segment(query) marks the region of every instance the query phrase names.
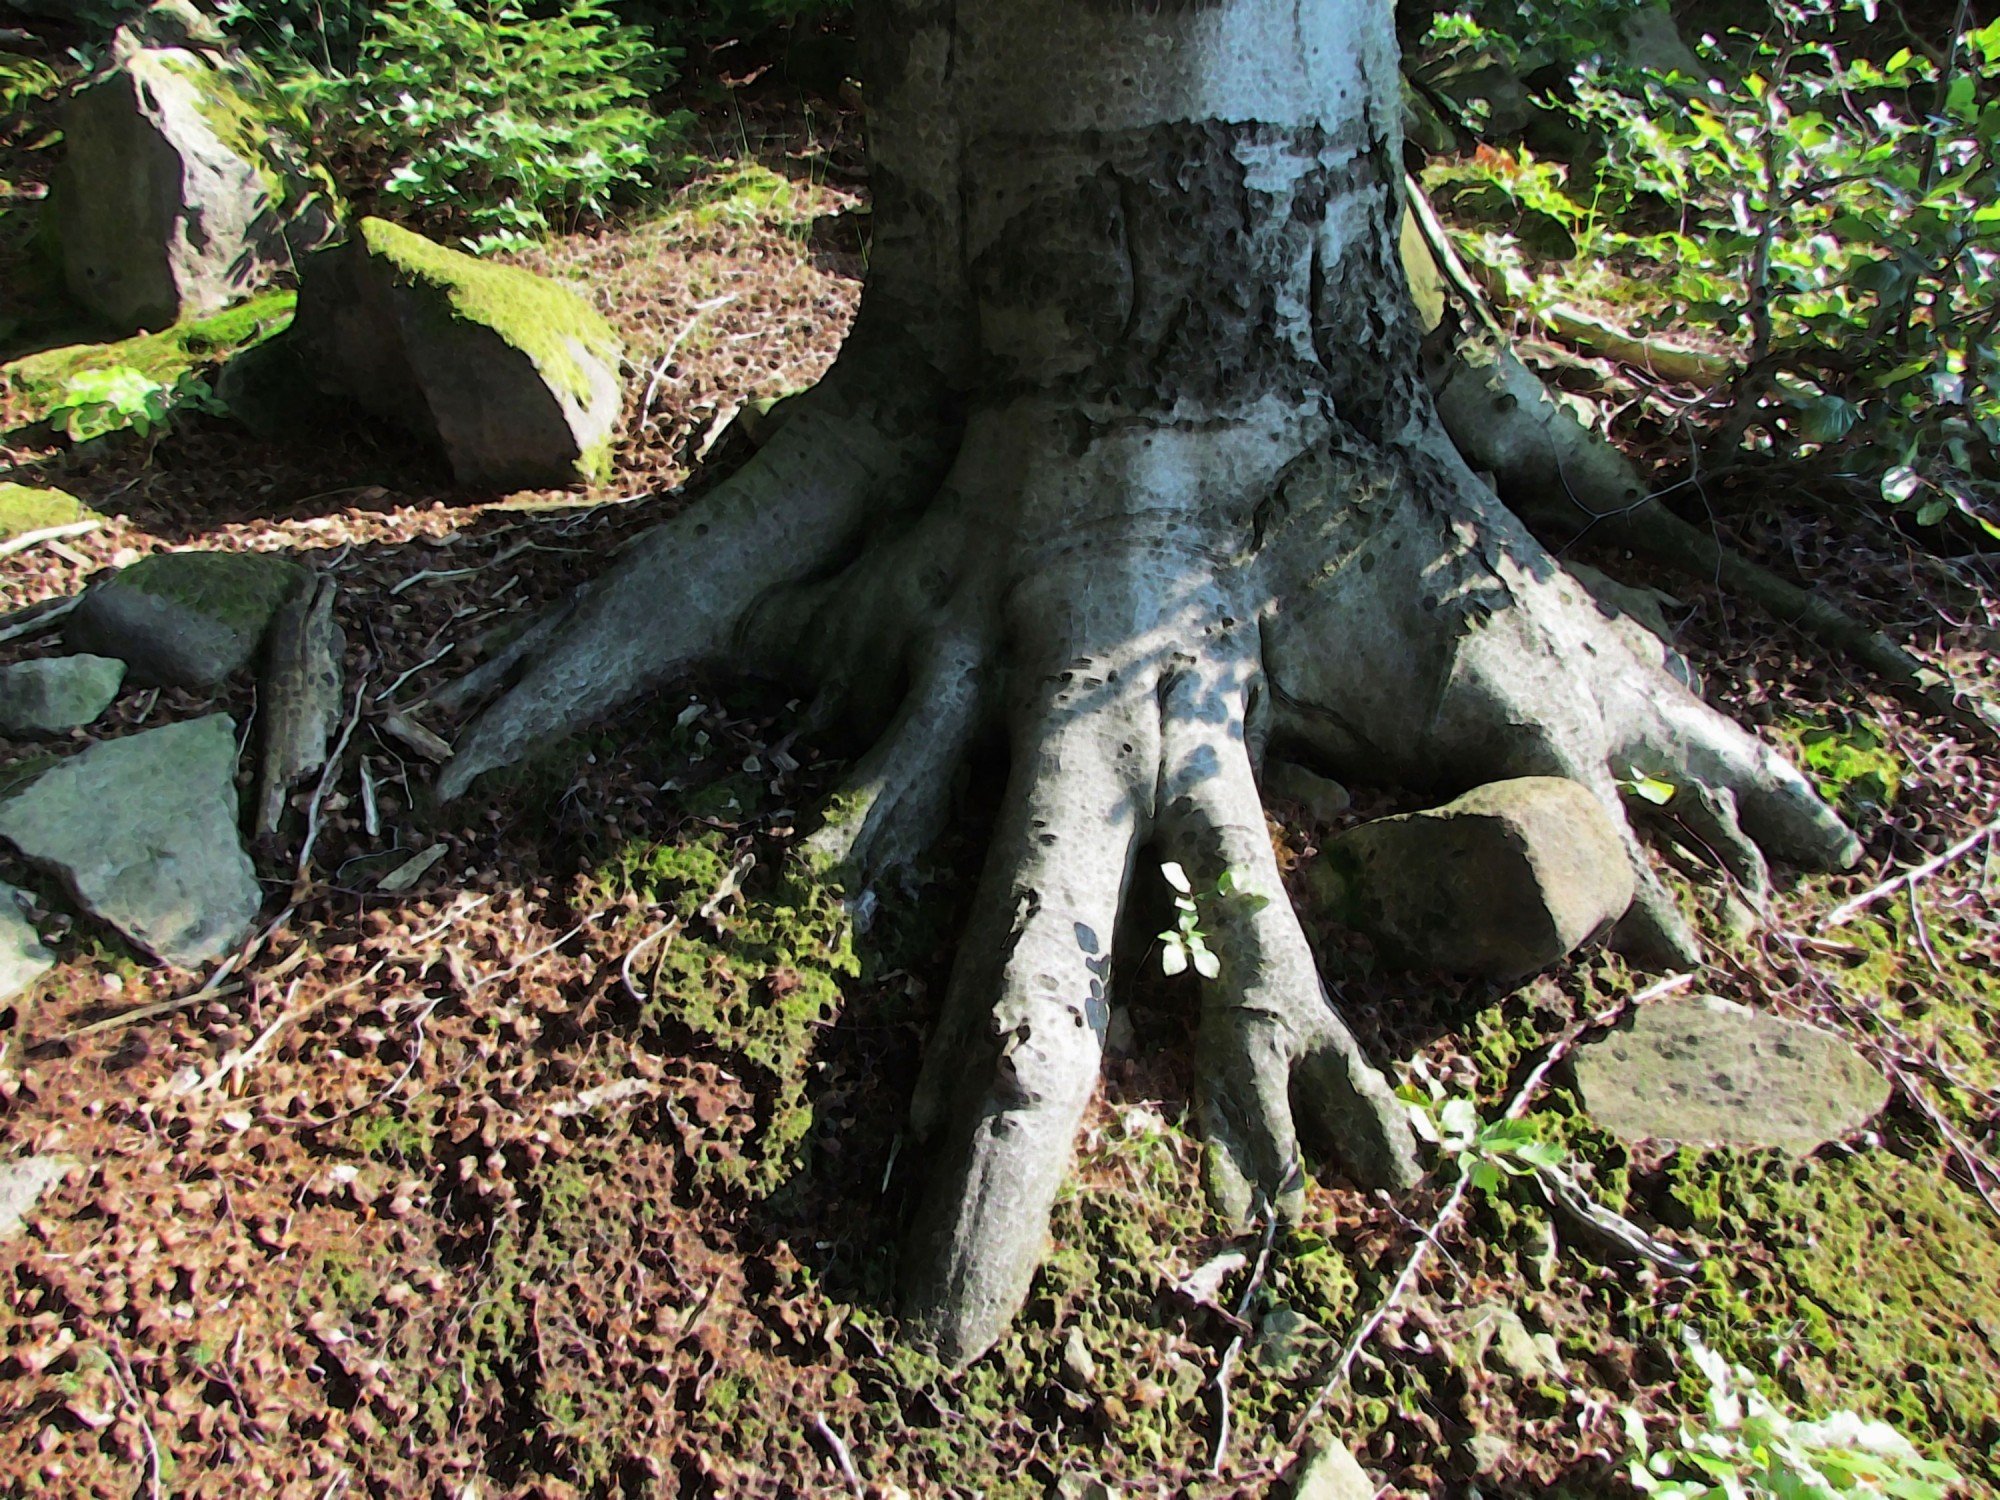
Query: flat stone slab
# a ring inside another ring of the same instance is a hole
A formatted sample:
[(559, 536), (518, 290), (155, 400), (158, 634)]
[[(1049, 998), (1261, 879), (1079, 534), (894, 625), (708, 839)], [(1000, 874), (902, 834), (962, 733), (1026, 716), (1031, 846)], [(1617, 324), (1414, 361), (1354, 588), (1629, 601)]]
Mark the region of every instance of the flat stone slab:
[(38, 933), (23, 912), (20, 900), (22, 893), (0, 882), (0, 1003), (10, 1000), (54, 965), (54, 956), (41, 946)]
[(0, 734), (53, 733), (88, 724), (96, 720), (116, 697), (125, 676), (126, 664), (116, 659), (83, 653), (74, 655), (33, 659), (0, 668)]
[(1887, 1104), (1891, 1085), (1854, 1047), (1837, 1035), (1803, 1023), (1755, 1012), (1713, 996), (1665, 1000), (1640, 1009), (1629, 1024), (1578, 1049), (1574, 1064), (1583, 1103), (1596, 1122), (1626, 1140), (1668, 1140), (1689, 1145), (1775, 1148), (1802, 1155), (1859, 1128)]
[(265, 553), (191, 551), (145, 557), (89, 590), (68, 621), (65, 639), (73, 650), (120, 658), (143, 683), (203, 690), (217, 686), (252, 660), (274, 612), (303, 578), (306, 571), (283, 557)]
[(26, 1215), (31, 1212), (47, 1189), (63, 1178), (77, 1163), (71, 1158), (48, 1156), (33, 1156), (0, 1165), (0, 1241), (19, 1234)]
[(58, 874), (85, 908), (164, 962), (189, 968), (220, 957), (238, 942), (255, 918), (264, 897), (238, 829), (236, 724), (228, 715), (216, 714), (101, 743), (55, 766), (0, 806), (0, 834), (28, 858)]

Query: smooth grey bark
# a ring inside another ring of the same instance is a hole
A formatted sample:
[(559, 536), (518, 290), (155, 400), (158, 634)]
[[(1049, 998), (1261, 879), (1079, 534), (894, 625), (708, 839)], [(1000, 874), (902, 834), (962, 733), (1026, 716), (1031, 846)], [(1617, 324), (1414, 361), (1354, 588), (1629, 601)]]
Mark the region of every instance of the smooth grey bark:
[(864, 884), (888, 881), (922, 849), (945, 815), (945, 777), (982, 730), (1005, 735), (1012, 767), (943, 1010), (914, 1094), (913, 1125), (930, 1177), (905, 1255), (905, 1328), (952, 1363), (973, 1359), (999, 1337), (1026, 1295), (1101, 1058), (1117, 919), (1141, 857), (1177, 858), (1203, 890), (1225, 872), (1255, 900), (1220, 903), (1211, 916), (1222, 973), (1202, 987), (1198, 1110), (1214, 1203), (1237, 1220), (1298, 1202), (1301, 1134), (1326, 1141), (1356, 1180), (1401, 1186), (1419, 1170), (1403, 1115), (1331, 1004), (1277, 876), (1254, 779), (1273, 736), (1338, 773), (1451, 788), (1533, 772), (1574, 775), (1617, 815), (1645, 891), (1626, 932), (1634, 945), (1686, 955), (1693, 943), (1627, 823), (1617, 781), (1636, 769), (1694, 786), (1734, 840), (1814, 863), (1851, 861), (1854, 840), (1787, 764), (1641, 657), (1469, 469), (1438, 424), (1397, 253), (1400, 159), (1397, 58), (1386, 0), (885, 0), (864, 10), (878, 210), (870, 284), (857, 328), (833, 373), (747, 469), (651, 535), (523, 649), (456, 695), (464, 702), (518, 680), (463, 734), (446, 792), (650, 684), (704, 662), (739, 660), (804, 676), (888, 726), (817, 842)]

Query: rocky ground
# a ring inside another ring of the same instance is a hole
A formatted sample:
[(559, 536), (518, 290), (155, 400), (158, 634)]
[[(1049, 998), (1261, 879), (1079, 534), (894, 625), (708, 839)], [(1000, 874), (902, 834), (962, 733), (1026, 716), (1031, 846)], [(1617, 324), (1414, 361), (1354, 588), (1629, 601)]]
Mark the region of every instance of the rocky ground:
[[(1862, 1131), (1808, 1153), (1624, 1143), (1590, 1118), (1567, 1062), (1537, 1073), (1550, 1048), (1655, 982), (1598, 953), (1513, 988), (1396, 974), (1326, 922), (1321, 958), (1370, 1052), (1499, 1118), (1511, 1100), (1581, 1188), (1689, 1259), (1675, 1267), (1635, 1258), (1518, 1177), (1453, 1196), (1454, 1166), (1395, 1202), (1319, 1180), (1303, 1220), (1263, 1242), (1225, 1237), (1200, 1207), (1188, 1108), (1194, 981), (1165, 979), (1140, 930), (1121, 973), (1115, 1054), (1055, 1221), (1056, 1244), (1015, 1337), (951, 1377), (896, 1344), (890, 1289), (906, 1190), (898, 1131), (998, 767), (967, 780), (961, 824), (925, 886), (860, 933), (787, 854), (848, 748), (819, 739), (800, 704), (756, 683), (687, 682), (440, 813), (424, 803), (427, 763), (385, 725), (389, 710), (462, 668), (490, 630), (594, 572), (607, 552), (741, 459), (730, 417), (824, 369), (854, 308), (865, 258), (852, 122), (736, 103), (733, 156), (647, 220), (558, 242), (528, 263), (584, 289), (625, 338), (633, 373), (614, 479), (598, 491), (469, 496), (393, 432), (322, 425), (268, 445), (215, 417), (73, 450), (23, 426), (19, 392), (1, 396), (0, 481), (65, 487), (108, 520), (0, 558), (0, 609), (71, 594), (100, 569), (175, 547), (283, 552), (336, 578), (352, 712), (340, 771), (255, 853), (266, 894), (260, 926), (225, 974), (149, 966), (24, 861), (0, 857), (58, 963), (0, 1013), (0, 1157), (56, 1164), (0, 1247), (0, 1483), (32, 1495), (1189, 1495), (1267, 1494), (1311, 1411), (1399, 1495), (1617, 1493), (1637, 1420), (1660, 1442), (1705, 1393), (1681, 1339), (1691, 1329), (1802, 1413), (1847, 1407), (1890, 1420), (1966, 1473), (1968, 1494), (2000, 1494), (2000, 982), (1991, 841), (1830, 925), (1834, 908), (1953, 847), (2000, 812), (2000, 766), (1699, 581), (1654, 577), (1713, 699), (1799, 751), (1868, 837), (1853, 875), (1783, 884), (1761, 923), (1698, 857), (1667, 852), (1713, 960), (1686, 988), (1839, 1031), (1889, 1080), (1890, 1105)], [(1941, 559), (1801, 496), (1728, 515), (1739, 543), (1990, 688), (2000, 595), (1991, 553)], [(241, 683), (213, 694), (127, 689), (90, 729), (4, 742), (4, 766), (224, 709), (246, 723), (255, 706)], [(1344, 826), (1421, 803), (1398, 788), (1359, 788), (1346, 811), (1279, 803), (1272, 831), (1309, 909), (1321, 847)], [(0, 317), (33, 303), (22, 227), (34, 209), (39, 155), (18, 137), (6, 157)], [(1338, 1382), (1341, 1347), (1428, 1245), (1436, 1245)], [(0, 642), (0, 664), (53, 653), (51, 632)], [(428, 848), (444, 851), (405, 890), (392, 877)]]

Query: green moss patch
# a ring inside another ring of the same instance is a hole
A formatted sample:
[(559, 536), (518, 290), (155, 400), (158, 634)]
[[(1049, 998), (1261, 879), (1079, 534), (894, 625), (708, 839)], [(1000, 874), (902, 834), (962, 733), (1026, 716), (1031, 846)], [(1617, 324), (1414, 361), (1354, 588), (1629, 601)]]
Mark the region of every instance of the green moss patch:
[(296, 295), (288, 290), (269, 293), (210, 317), (187, 321), (164, 330), (107, 343), (69, 345), (33, 354), (0, 367), (0, 382), (18, 401), (17, 419), (35, 421), (62, 401), (67, 381), (84, 372), (128, 367), (168, 387), (187, 372), (219, 361), (233, 353), (262, 342), (291, 324)]
[(523, 269), (482, 261), (380, 219), (365, 218), (358, 224), (358, 235), (372, 256), (389, 266), (399, 284), (427, 286), (442, 293), (455, 317), (488, 328), (533, 361), (536, 369), (583, 405), (590, 399), (590, 384), (572, 344), (616, 367), (622, 355), (619, 342), (609, 323), (575, 292)]
[(1684, 1154), (1671, 1167), (1673, 1198), (1704, 1233), (1739, 1246), (1737, 1253), (1704, 1262), (1704, 1295), (1692, 1308), (1705, 1339), (1724, 1356), (1767, 1374), (1814, 1408), (1848, 1407), (1886, 1421), (1989, 1484), (2000, 1479), (2000, 1242), (1985, 1206), (1947, 1177), (1943, 1162), (1875, 1152), (1802, 1164), (1728, 1153)]
[(27, 533), (96, 518), (96, 513), (65, 492), (57, 489), (36, 488), (8, 482), (0, 482), (0, 543)]
[(285, 559), (261, 553), (211, 552), (194, 551), (153, 555), (139, 560), (119, 574), (115, 585), (153, 595), (254, 637), (259, 634), (300, 576), (300, 568)]
[(634, 966), (643, 978), (642, 1020), (649, 1026), (683, 1028), (704, 1043), (742, 1060), (763, 1074), (758, 1126), (750, 1139), (728, 1129), (709, 1131), (702, 1165), (719, 1183), (765, 1197), (797, 1172), (813, 1114), (807, 1090), (809, 1066), (821, 1031), (840, 1015), (843, 981), (861, 973), (840, 891), (791, 859), (755, 882), (752, 898), (730, 905), (717, 934), (701, 910), (734, 882), (732, 856), (722, 836), (713, 834), (683, 845), (634, 841), (619, 850), (588, 879), (596, 900), (638, 907), (648, 915), (631, 923), (635, 936), (662, 923), (678, 924)]

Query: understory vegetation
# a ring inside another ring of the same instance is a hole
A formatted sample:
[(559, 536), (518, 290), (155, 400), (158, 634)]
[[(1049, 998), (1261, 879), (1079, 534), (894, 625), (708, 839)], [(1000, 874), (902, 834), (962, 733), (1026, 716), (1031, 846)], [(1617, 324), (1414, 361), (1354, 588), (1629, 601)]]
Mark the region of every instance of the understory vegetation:
[[(240, 970), (213, 979), (150, 967), (10, 852), (0, 862), (61, 962), (0, 1014), (0, 1135), (6, 1154), (76, 1162), (0, 1249), (0, 1487), (20, 1494), (1253, 1496), (1279, 1492), (1306, 1437), (1337, 1435), (1394, 1495), (2000, 1495), (2000, 759), (1717, 587), (1591, 544), (1569, 556), (1648, 588), (1712, 699), (1788, 750), (1868, 843), (1855, 874), (1790, 881), (1755, 911), (1663, 788), (1653, 825), (1669, 880), (1711, 960), (1686, 986), (1838, 1031), (1892, 1082), (1892, 1104), (1861, 1134), (1805, 1155), (1620, 1140), (1592, 1120), (1560, 1055), (1652, 982), (1598, 950), (1516, 986), (1399, 974), (1322, 910), (1327, 842), (1364, 819), (1427, 805), (1413, 788), (1354, 788), (1351, 807), (1272, 805), (1280, 863), (1344, 1013), (1426, 1123), (1433, 1174), (1394, 1201), (1325, 1174), (1296, 1221), (1233, 1235), (1203, 1203), (1188, 1042), (1230, 882), (1143, 870), (1153, 903), (1121, 940), (1109, 1063), (1020, 1326), (990, 1356), (954, 1373), (899, 1343), (891, 1308), (912, 1191), (901, 1129), (1000, 777), (980, 764), (954, 788), (955, 830), (900, 898), (859, 910), (804, 841), (854, 749), (813, 705), (743, 682), (685, 682), (438, 811), (421, 757), (369, 719), (323, 812), (309, 881), (292, 845), (255, 851), (282, 920)], [(618, 329), (633, 371), (608, 479), (589, 490), (470, 500), (399, 434), (362, 426), (268, 442), (237, 427), (212, 387), (220, 361), (286, 326), (289, 290), (159, 333), (109, 340), (63, 302), (41, 219), (62, 97), (132, 6), (97, 0), (0, 55), (0, 607), (19, 612), (145, 555), (182, 546), (289, 553), (338, 577), (350, 680), (370, 703), (430, 688), (753, 452), (772, 406), (825, 371), (852, 317), (869, 250), (851, 50), (838, 1), (228, 0), (215, 17), (313, 119), (318, 152), (356, 205), (579, 288)], [(1436, 206), (1470, 288), (1575, 412), (1643, 461), (1676, 512), (1839, 601), (1975, 696), (2000, 694), (2000, 17), (1955, 4), (1782, 0), (1763, 8), (1675, 5), (1681, 47), (1634, 27), (1638, 3), (1404, 6), (1414, 180)], [(212, 702), (170, 689), (125, 694), (99, 729), (110, 734), (254, 699), (239, 685)], [(1548, 1187), (1548, 1173), (1679, 1261), (1608, 1242)], [(67, 742), (0, 741), (0, 785)], [(378, 882), (432, 844), (446, 852), (408, 892)], [(7, 662), (34, 654), (35, 636), (0, 633)]]

